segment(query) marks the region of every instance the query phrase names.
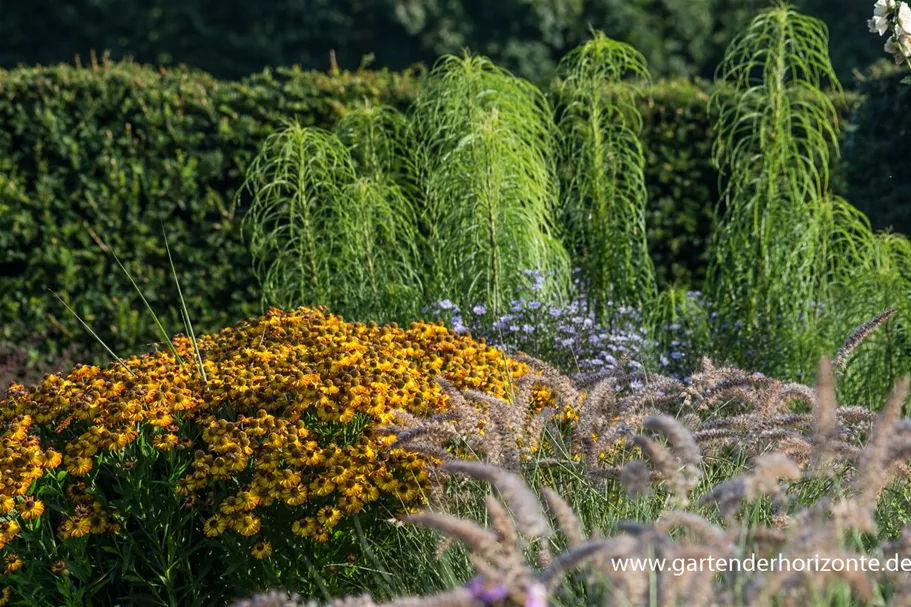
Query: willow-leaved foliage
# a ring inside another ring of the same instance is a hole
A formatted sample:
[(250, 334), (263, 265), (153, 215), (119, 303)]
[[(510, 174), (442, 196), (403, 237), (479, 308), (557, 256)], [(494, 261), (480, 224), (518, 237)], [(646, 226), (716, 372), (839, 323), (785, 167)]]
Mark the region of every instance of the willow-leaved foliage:
[(828, 306), (821, 311), (821, 322), (829, 351), (833, 352), (856, 327), (889, 309), (895, 308), (899, 311), (869, 336), (845, 361), (839, 389), (845, 397), (860, 404), (873, 404), (877, 397), (887, 393), (892, 382), (906, 374), (911, 365), (911, 242), (905, 236), (888, 232), (874, 233), (866, 216), (852, 208), (856, 217), (849, 230), (841, 228), (836, 241), (837, 247), (833, 254), (833, 286), (836, 295)]
[[(358, 172), (350, 151), (334, 133), (293, 123), (269, 137), (249, 169), (246, 187), (254, 199), (245, 217), (256, 273), (262, 283), (264, 299), (270, 304), (286, 307), (301, 305), (327, 305), (340, 312), (357, 316), (368, 315), (385, 318), (413, 305), (420, 290), (419, 272), (415, 268), (416, 261), (413, 212), (408, 198), (384, 170), (377, 140), (362, 139), (360, 159), (373, 159)], [(354, 116), (346, 123), (349, 134), (361, 124)], [(367, 117), (363, 121), (375, 120), (378, 140), (384, 121)]]
[(720, 85), (710, 102), (719, 119), (713, 157), (724, 177), (723, 200), (725, 211), (714, 233), (708, 285), (721, 320), (738, 323), (741, 335), (751, 335), (748, 348), (763, 350), (749, 362), (758, 368), (793, 375), (798, 371), (809, 373), (820, 355), (832, 355), (853, 329), (888, 309), (897, 308), (899, 312), (862, 343), (846, 362), (839, 388), (853, 402), (873, 402), (884, 395), (911, 362), (911, 242), (900, 234), (874, 233), (862, 212), (829, 191), (830, 157), (838, 152), (838, 115), (822, 86), (840, 89), (828, 56), (828, 36), (824, 24), (781, 3), (759, 14), (732, 44), (719, 70)]
[(823, 227), (830, 155), (837, 147), (837, 116), (831, 100), (821, 91), (824, 84), (839, 88), (828, 55), (828, 34), (822, 21), (800, 14), (785, 4), (762, 11), (730, 45), (718, 73), (719, 86), (709, 102), (717, 118), (717, 137), (712, 155), (723, 177), (723, 215), (714, 232), (709, 272), (711, 293), (724, 318), (739, 321), (749, 333), (760, 328), (764, 334), (792, 328), (813, 315), (815, 303), (826, 296), (821, 292), (829, 234)]
[(362, 263), (342, 268), (346, 284), (356, 286), (350, 294), (351, 302), (361, 302), (356, 307), (384, 320), (406, 317), (415, 313), (422, 299), (422, 268), (420, 262), (421, 239), (417, 229), (415, 170), (409, 149), (408, 122), (405, 116), (391, 107), (365, 103), (348, 112), (339, 122), (335, 131), (348, 148), (357, 172), (357, 180), (349, 186), (349, 192), (362, 216), (358, 224), (362, 234), (352, 242)]
[(499, 310), (521, 284), (524, 269), (533, 269), (554, 274), (556, 286), (568, 275), (568, 257), (555, 233), (554, 214), (558, 192), (553, 154), (553, 121), (551, 108), (540, 89), (494, 65), (489, 59), (468, 54), (443, 57), (429, 74), (415, 107), (412, 124), (419, 146), (419, 160), (422, 188), (426, 198), (431, 263), (435, 295), (465, 302), (480, 302)]
[(635, 82), (649, 79), (644, 57), (629, 45), (609, 39), (597, 31), (593, 39), (572, 51), (560, 64), (558, 93), (561, 106), (559, 123), (564, 181), (563, 208), (569, 246), (583, 270), (589, 304), (599, 317), (604, 318), (612, 305), (640, 305), (651, 299), (655, 292), (654, 268), (648, 253), (645, 224), (646, 190), (644, 176), (644, 154), (639, 135), (643, 122), (634, 102), (639, 92)]

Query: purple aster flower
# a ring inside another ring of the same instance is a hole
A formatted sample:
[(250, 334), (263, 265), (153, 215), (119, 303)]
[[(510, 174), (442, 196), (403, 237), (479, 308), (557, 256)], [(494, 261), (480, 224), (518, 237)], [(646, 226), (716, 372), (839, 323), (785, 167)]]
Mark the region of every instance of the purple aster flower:
[(475, 315), (481, 316), (485, 315), (487, 311), (486, 307), (483, 305), (476, 305), (472, 308)]
[(498, 330), (502, 330), (506, 329), (507, 325), (513, 320), (513, 317), (509, 315), (505, 315), (492, 323), (492, 327)]

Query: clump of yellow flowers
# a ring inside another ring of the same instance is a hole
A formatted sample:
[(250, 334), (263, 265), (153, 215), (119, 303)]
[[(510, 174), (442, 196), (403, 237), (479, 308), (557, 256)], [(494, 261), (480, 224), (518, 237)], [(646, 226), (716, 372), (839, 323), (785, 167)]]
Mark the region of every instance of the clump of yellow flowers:
[[(318, 308), (275, 311), (197, 340), (205, 375), (192, 362), (195, 356), (192, 341), (178, 335), (172, 342), (183, 363), (169, 350), (126, 359), (105, 368), (82, 365), (66, 375), (49, 375), (38, 386), (11, 385), (0, 405), (0, 547), (4, 547), (6, 569), (15, 571), (17, 538), (24, 525), (33, 530), (46, 523), (62, 542), (94, 535), (115, 536), (131, 523), (128, 514), (110, 506), (117, 496), (95, 477), (101, 467), (112, 465), (127, 476), (143, 452), (181, 463), (170, 487), (188, 509), (200, 513), (193, 521), (209, 539), (228, 534), (246, 542), (254, 559), (269, 559), (275, 537), (289, 534), (318, 543), (328, 542), (342, 521), (378, 501), (406, 510), (422, 502), (430, 484), (424, 457), (387, 447), (393, 439), (373, 431), (392, 422), (392, 412), (400, 408), (419, 415), (442, 412), (449, 403), (434, 378), (440, 374), (457, 386), (509, 398), (511, 378), (528, 373), (528, 368), (469, 336), (451, 333), (439, 324), (416, 323), (407, 328), (347, 322)], [(39, 489), (43, 482), (60, 487), (50, 504)]]

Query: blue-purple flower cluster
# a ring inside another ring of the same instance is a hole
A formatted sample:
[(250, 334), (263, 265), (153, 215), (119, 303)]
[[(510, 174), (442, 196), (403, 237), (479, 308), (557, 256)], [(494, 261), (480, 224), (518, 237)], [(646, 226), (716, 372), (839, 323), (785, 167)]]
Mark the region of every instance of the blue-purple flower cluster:
[(546, 303), (541, 296), (545, 289), (545, 277), (538, 271), (526, 271), (526, 287), (518, 292), (506, 311), (496, 314), (483, 305), (460, 306), (449, 300), (438, 301), (423, 311), (432, 319), (442, 320), (454, 331), (460, 333), (468, 332), (510, 352), (521, 352), (543, 359), (570, 374), (595, 372), (621, 365), (637, 368), (648, 362), (653, 370), (680, 375), (686, 372), (687, 347), (685, 343), (686, 331), (678, 326), (669, 350), (655, 355), (655, 343), (648, 340), (642, 310), (623, 306), (612, 306), (605, 320), (600, 323), (589, 309), (583, 294), (563, 304)]

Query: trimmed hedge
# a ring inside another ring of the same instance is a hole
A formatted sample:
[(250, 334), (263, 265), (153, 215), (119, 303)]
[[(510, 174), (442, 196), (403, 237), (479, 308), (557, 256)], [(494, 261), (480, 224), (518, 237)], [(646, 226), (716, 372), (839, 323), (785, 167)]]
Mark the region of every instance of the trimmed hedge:
[[(405, 108), (417, 95), (418, 74), (368, 71), (320, 73), (287, 68), (264, 72), (238, 82), (221, 81), (191, 69), (157, 70), (130, 63), (104, 63), (85, 68), (66, 66), (0, 71), (0, 289), (0, 339), (19, 344), (41, 339), (40, 349), (49, 353), (79, 342), (88, 361), (103, 350), (47, 289), (59, 294), (118, 354), (133, 353), (160, 339), (151, 318), (109, 251), (123, 260), (169, 331), (181, 329), (179, 302), (161, 230), (166, 229), (178, 276), (197, 332), (215, 330), (261, 310), (259, 294), (239, 225), (245, 202), (234, 203), (246, 169), (266, 135), (290, 118), (329, 129), (348, 106), (365, 99)], [(646, 177), (650, 200), (648, 218), (650, 245), (662, 282), (680, 281), (698, 287), (703, 276), (705, 250), (717, 194), (718, 175), (711, 164), (712, 122), (707, 112), (708, 82), (672, 81), (649, 86), (641, 102), (647, 158)], [(850, 95), (837, 101), (843, 115), (856, 105), (858, 98)]]
[(240, 210), (233, 203), (244, 173), (266, 135), (292, 117), (308, 125), (330, 126), (347, 105), (365, 98), (401, 106), (413, 99), (414, 75), (367, 71), (329, 75), (284, 68), (265, 72), (241, 82), (224, 82), (188, 69), (158, 71), (129, 63), (107, 63), (84, 69), (68, 66), (0, 71), (0, 270), (0, 338), (19, 343), (27, 336), (54, 334), (61, 346), (78, 339), (90, 353), (99, 352), (99, 346), (47, 289), (57, 293), (120, 355), (159, 339), (129, 280), (108, 252), (109, 246), (126, 265), (170, 330), (180, 329), (178, 299), (165, 247), (165, 228), (192, 319), (200, 332), (228, 325), (259, 310), (259, 299), (249, 257), (239, 229)]
[(714, 130), (708, 111), (710, 84), (706, 82), (670, 81), (651, 87), (641, 109), (643, 113), (648, 203), (646, 222), (650, 252), (654, 262), (659, 283), (701, 284), (705, 277), (707, 247), (718, 194), (718, 175), (711, 162), (711, 154)]

